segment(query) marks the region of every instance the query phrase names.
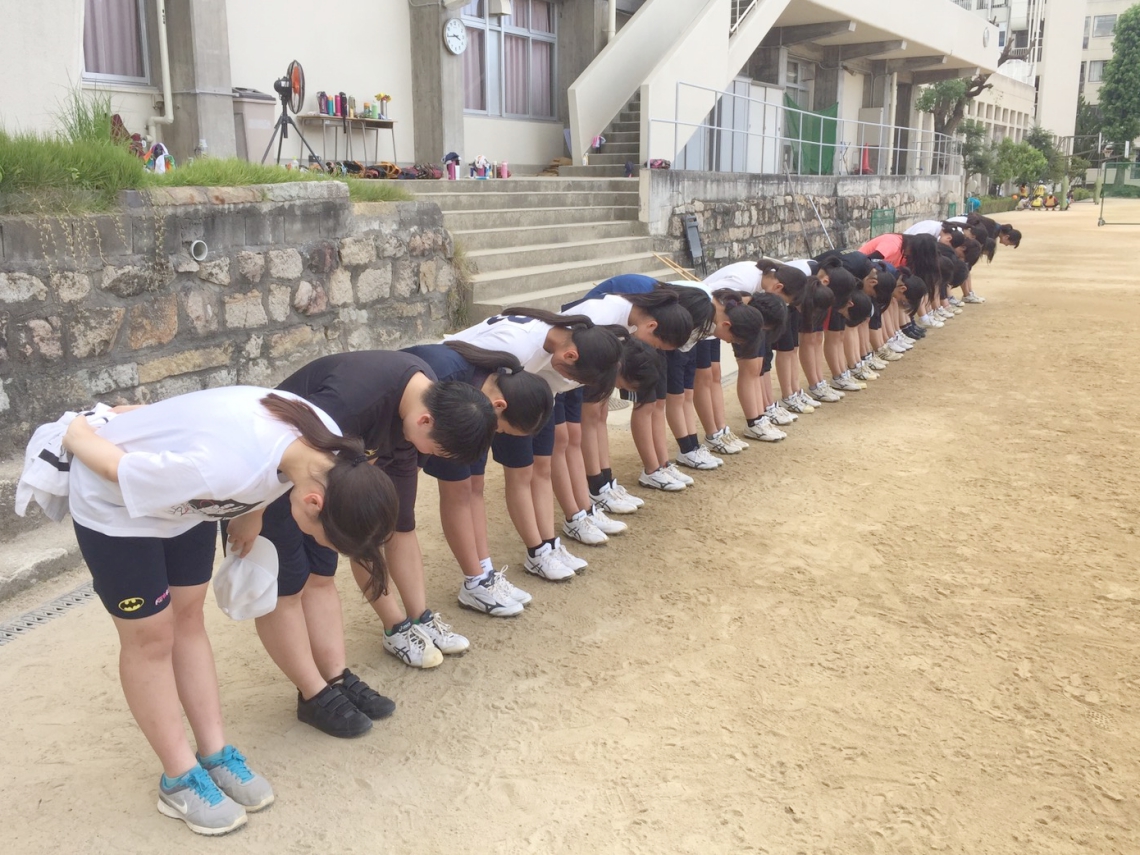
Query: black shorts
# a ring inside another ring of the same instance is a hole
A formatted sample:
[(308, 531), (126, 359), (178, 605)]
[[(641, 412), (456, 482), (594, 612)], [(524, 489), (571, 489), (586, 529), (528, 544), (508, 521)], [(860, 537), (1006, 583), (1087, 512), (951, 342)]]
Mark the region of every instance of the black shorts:
[(761, 371), (761, 376), (767, 374), (772, 370), (775, 351), (771, 348), (767, 348), (763, 356), (763, 361)]
[(846, 319), (840, 312), (832, 308), (829, 313), (826, 331), (837, 332), (841, 332), (847, 328)]
[(792, 306), (788, 306), (788, 315), (786, 323), (781, 334), (774, 344), (775, 350), (782, 352), (794, 351), (799, 345), (799, 337), (802, 321), (802, 317), (798, 309)]
[(668, 395), (683, 395), (686, 389), (692, 389), (695, 377), (697, 355), (696, 351), (701, 343), (699, 342), (691, 350), (684, 352), (677, 350), (668, 352), (666, 356), (666, 390)]
[(434, 455), (428, 455), (423, 464), (423, 471), (430, 476), (442, 481), (455, 482), (465, 481), (471, 477), (484, 475), (487, 461), (486, 451), (478, 460), (470, 464), (462, 464), (448, 458), (439, 457)]
[(710, 368), (712, 363), (720, 363), (721, 359), (721, 340), (718, 338), (710, 338), (702, 341), (698, 346), (704, 345), (704, 351), (708, 356), (698, 355), (697, 369)]
[(536, 434), (528, 436), (519, 436), (497, 432), (493, 439), (491, 449), (493, 459), (506, 468), (523, 468), (533, 465), (535, 456), (551, 456), (553, 452), (557, 406), (553, 414)]
[(169, 538), (108, 536), (73, 522), (78, 545), (92, 575), (94, 589), (109, 614), (125, 619), (139, 619), (155, 615), (164, 610), (170, 603), (170, 587), (188, 587), (208, 583), (211, 578), (217, 542), (217, 522), (204, 522), (177, 536)]
[(883, 319), (881, 309), (876, 305), (872, 303), (872, 313), (868, 322), (868, 328), (871, 330), (881, 330)]
[[(322, 546), (312, 537), (302, 532), (292, 516), (289, 498), (291, 494), (286, 494), (269, 505), (264, 514), (261, 535), (273, 543), (277, 550), (279, 562), (278, 579), (278, 597), (291, 596), (301, 592), (310, 574), (328, 577), (335, 575), (339, 557), (336, 551)], [(223, 540), (226, 535), (226, 526), (223, 522)]]

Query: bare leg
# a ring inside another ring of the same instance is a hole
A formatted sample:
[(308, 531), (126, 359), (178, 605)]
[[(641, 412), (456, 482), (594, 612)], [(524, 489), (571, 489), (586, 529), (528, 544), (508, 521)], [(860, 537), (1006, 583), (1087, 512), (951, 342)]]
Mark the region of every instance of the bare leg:
[(460, 481), (438, 480), (440, 504), (440, 518), (445, 538), (464, 575), (470, 577), (481, 576), (480, 556), (477, 541), (478, 535), (474, 524), (472, 488), (471, 478)]
[[(718, 430), (712, 397), (712, 387), (713, 381), (711, 369), (698, 369), (695, 377), (693, 401), (696, 413), (707, 435), (711, 435)], [(696, 427), (694, 423), (694, 433)]]
[(666, 419), (669, 427), (675, 439), (679, 440), (687, 435), (689, 403), (691, 392), (687, 391), (682, 395), (668, 394), (666, 400)]
[(592, 504), (589, 493), (587, 474), (583, 459), (582, 446), (584, 429), (582, 424), (577, 424), (566, 422), (566, 426), (569, 439), (565, 457), (567, 470), (575, 500), (581, 509), (589, 510)]
[(315, 660), (301, 592), (294, 595), (279, 597), (274, 611), (254, 620), (258, 635), (271, 659), (301, 693), (305, 699), (311, 698), (325, 687), (327, 680), (318, 667)]
[[(385, 555), (389, 569), (389, 592), (370, 603), (384, 624), (386, 630), (390, 630), (410, 615), (418, 617), (427, 609), (422, 558), (416, 531), (394, 532), (385, 547)], [(353, 572), (359, 586), (364, 590), (370, 579), (362, 566), (352, 562)], [(397, 591), (403, 606), (396, 598)]]
[(662, 465), (659, 461), (653, 433), (654, 427), (654, 419), (657, 413), (656, 405), (646, 405), (635, 408), (631, 416), (630, 428), (635, 447), (642, 462), (644, 471), (648, 473), (654, 472)]
[(535, 455), (533, 467), (534, 471), (531, 481), (532, 498), (535, 517), (538, 524), (541, 540), (549, 540), (555, 538), (554, 507), (554, 494), (552, 480), (552, 457)]
[(721, 367), (720, 362), (712, 362), (709, 370), (711, 379), (709, 386), (710, 399), (712, 406), (713, 418), (717, 431), (727, 426)]
[(551, 460), (551, 473), (553, 490), (565, 517), (569, 519), (584, 508), (579, 505), (568, 464), (568, 456), (567, 449), (570, 442), (567, 422), (555, 426), (555, 439), (553, 453)]
[[(505, 497), (508, 513), (525, 546), (532, 549), (541, 545), (544, 540), (535, 507), (534, 466), (518, 468), (504, 467), (505, 489)], [(549, 462), (546, 468), (549, 472)]]
[(776, 351), (775, 366), (781, 390), (781, 397), (785, 399), (800, 390), (799, 373), (799, 365), (797, 361), (797, 350), (789, 351)]
[(179, 699), (194, 734), (199, 754), (204, 756), (218, 752), (226, 745), (223, 728), (217, 677), (211, 645), (204, 626), (203, 605), (208, 584), (191, 586), (170, 586), (171, 611), (174, 619), (172, 657), (173, 670)]
[(839, 377), (846, 369), (845, 357), (843, 350), (843, 332), (824, 331), (824, 353), (826, 362), (833, 377)]
[[(759, 376), (759, 387), (762, 398), (761, 403), (764, 410), (775, 403), (773, 392), (771, 376), (771, 371), (763, 373)], [(762, 359), (757, 361), (762, 363)]]
[(653, 442), (656, 452), (656, 459), (659, 466), (668, 464), (669, 460), (666, 433), (666, 401), (658, 400), (653, 406), (652, 422)]
[(763, 412), (759, 381), (762, 360), (757, 358), (737, 360), (738, 372), (737, 389), (738, 399), (745, 419), (750, 421), (759, 418)]
[(311, 574), (301, 594), (301, 600), (313, 658), (325, 682), (338, 678), (346, 668), (346, 659), (341, 601), (335, 583), (335, 577)]

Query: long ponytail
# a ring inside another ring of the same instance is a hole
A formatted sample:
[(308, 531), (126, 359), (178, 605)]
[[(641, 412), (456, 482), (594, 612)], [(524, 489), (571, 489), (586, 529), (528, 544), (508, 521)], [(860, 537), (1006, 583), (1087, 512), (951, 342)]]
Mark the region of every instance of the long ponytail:
[(514, 355), (504, 351), (485, 350), (467, 342), (452, 340), (443, 343), (472, 366), (493, 376), (507, 406), (501, 415), (513, 427), (529, 435), (536, 433), (545, 423), (553, 410), (553, 395), (548, 384), (541, 377), (525, 372), (522, 365)]
[(597, 401), (608, 397), (614, 386), (621, 357), (621, 341), (628, 337), (628, 332), (624, 327), (597, 325), (589, 318), (583, 315), (560, 315), (544, 310), (525, 307), (511, 307), (503, 311), (503, 315), (526, 317), (570, 331), (579, 359), (568, 369), (571, 379), (587, 388), (586, 396), (601, 396), (585, 399)]
[(664, 289), (656, 289), (650, 292), (638, 293), (625, 293), (618, 295), (643, 311), (656, 321), (655, 335), (663, 343), (673, 349), (681, 347), (688, 341), (694, 330), (694, 320), (690, 312), (680, 304), (678, 295), (675, 291)]
[(367, 463), (364, 443), (359, 437), (341, 437), (328, 429), (312, 407), (304, 402), (271, 393), (259, 402), (276, 419), (292, 426), (299, 431), (304, 442), (315, 449), (335, 455), (333, 466), (326, 475), (324, 502), (318, 516), (326, 536), (335, 549), (364, 567), (369, 577), (365, 595), (373, 601), (387, 592), (387, 567), (382, 547), (394, 531), (398, 513), (398, 496), (390, 479), (385, 472)]

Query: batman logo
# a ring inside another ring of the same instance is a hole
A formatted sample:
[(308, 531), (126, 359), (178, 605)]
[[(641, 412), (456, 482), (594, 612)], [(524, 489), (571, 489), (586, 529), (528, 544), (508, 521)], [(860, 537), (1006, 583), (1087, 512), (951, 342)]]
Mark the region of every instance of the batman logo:
[(118, 608), (124, 612), (132, 612), (136, 611), (142, 607), (144, 603), (143, 598), (137, 597), (132, 597), (121, 600), (118, 604)]

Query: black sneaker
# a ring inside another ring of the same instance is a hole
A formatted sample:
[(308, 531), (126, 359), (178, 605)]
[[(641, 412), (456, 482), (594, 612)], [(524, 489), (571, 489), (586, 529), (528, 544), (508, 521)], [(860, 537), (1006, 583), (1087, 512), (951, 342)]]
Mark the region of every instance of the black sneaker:
[(308, 724), (329, 735), (339, 738), (354, 738), (362, 735), (371, 729), (372, 723), (368, 716), (358, 709), (340, 685), (330, 685), (306, 702), (298, 691), (297, 717), (299, 721)]
[(344, 694), (358, 710), (372, 720), (378, 720), (386, 718), (394, 712), (396, 705), (392, 700), (379, 694), (367, 684), (346, 668), (342, 675), (334, 685), (339, 686)]

